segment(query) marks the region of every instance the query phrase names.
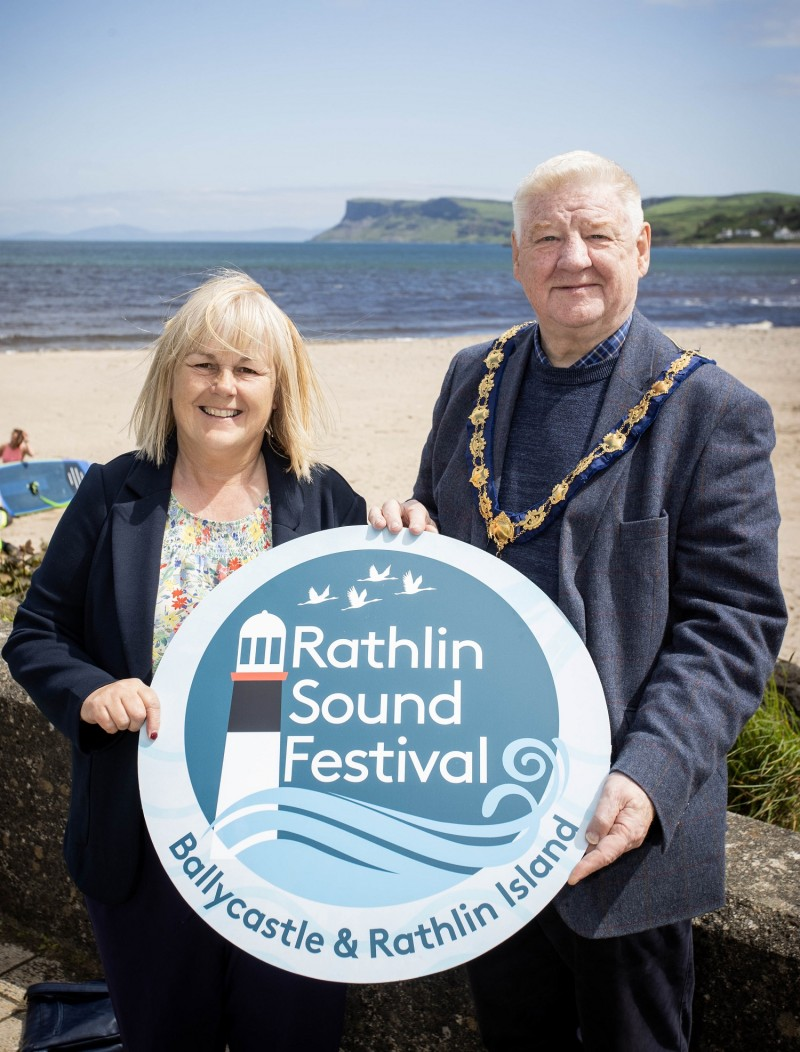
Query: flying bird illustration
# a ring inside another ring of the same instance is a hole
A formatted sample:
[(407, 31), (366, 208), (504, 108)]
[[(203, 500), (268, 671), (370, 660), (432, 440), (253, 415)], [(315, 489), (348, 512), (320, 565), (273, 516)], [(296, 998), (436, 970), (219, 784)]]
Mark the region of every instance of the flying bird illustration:
[(368, 604), (381, 601), (379, 598), (367, 599), (367, 589), (359, 591), (354, 585), (348, 589), (347, 596), (350, 605), (342, 610), (356, 609)]
[(308, 600), (298, 603), (298, 605), (314, 605), (338, 599), (338, 597), (330, 595), (330, 586), (328, 584), (321, 592), (317, 592), (313, 586), (309, 588), (309, 596)]
[(403, 576), (403, 591), (394, 594), (399, 595), (413, 595), (422, 591), (433, 590), (437, 590), (431, 586), (422, 586), (422, 575), (415, 577), (411, 571), (407, 571)]
[(370, 582), (374, 583), (391, 580), (397, 580), (397, 578), (393, 576), (389, 576), (391, 569), (391, 565), (387, 566), (385, 570), (379, 572), (377, 568), (374, 564), (370, 566), (368, 576), (362, 579), (359, 579), (359, 582)]

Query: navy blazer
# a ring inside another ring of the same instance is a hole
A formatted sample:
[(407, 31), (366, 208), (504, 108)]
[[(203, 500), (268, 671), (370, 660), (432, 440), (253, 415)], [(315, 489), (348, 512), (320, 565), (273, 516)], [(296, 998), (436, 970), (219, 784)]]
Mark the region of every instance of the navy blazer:
[[(54, 726), (71, 740), (73, 765), (72, 793), (64, 847), (68, 870), (82, 892), (104, 903), (122, 902), (132, 894), (138, 875), (144, 824), (139, 798), (137, 770), (138, 733), (120, 732), (112, 735), (79, 720), (82, 703), (94, 690), (117, 679), (134, 677), (149, 683), (152, 677), (153, 618), (176, 445), (172, 445), (168, 461), (161, 468), (127, 453), (104, 466), (92, 465), (59, 523), (2, 652), (12, 674)], [(315, 468), (311, 482), (300, 481), (287, 471), (288, 461), (274, 452), (265, 439), (263, 450), (269, 483), (272, 514), (272, 541), (276, 545), (322, 529), (366, 523), (366, 504), (334, 469)]]
[[(777, 572), (778, 511), (770, 457), (775, 435), (767, 403), (714, 364), (702, 365), (673, 393), (636, 447), (594, 478), (565, 508), (559, 548), (559, 606), (588, 646), (603, 685), (611, 724), (613, 768), (627, 774), (649, 793), (657, 816), (644, 845), (556, 897), (557, 910), (572, 929), (587, 937), (615, 936), (695, 916), (724, 905), (724, 850), (727, 791), (726, 755), (746, 720), (756, 710), (780, 646), (787, 618)], [(476, 403), (488, 343), (462, 350), (451, 363), (435, 411), (413, 495), (428, 508), (444, 534), (490, 549), (470, 477), (467, 420)], [(677, 347), (637, 312), (611, 377), (592, 443), (613, 429), (677, 355)], [(499, 486), (514, 406), (531, 351), (532, 332), (523, 337), (507, 361), (496, 411), (493, 456)]]

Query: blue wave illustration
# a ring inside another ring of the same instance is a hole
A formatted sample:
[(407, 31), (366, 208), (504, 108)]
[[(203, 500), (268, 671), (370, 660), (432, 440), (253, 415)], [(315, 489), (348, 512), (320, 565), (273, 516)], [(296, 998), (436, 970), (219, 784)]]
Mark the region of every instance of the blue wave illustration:
[[(503, 757), (504, 769), (516, 780), (490, 789), (483, 803), (483, 817), (492, 818), (503, 798), (521, 797), (527, 810), (514, 820), (481, 824), (443, 822), (316, 790), (282, 787), (252, 793), (218, 815), (213, 825), (215, 858), (236, 855), (252, 872), (290, 892), (333, 905), (387, 905), (429, 895), (456, 885), (470, 874), (515, 860), (535, 841), (541, 820), (561, 793), (567, 775), (563, 751), (557, 739), (553, 748), (533, 739), (522, 739), (507, 746)], [(547, 781), (539, 801), (519, 781), (543, 781)]]

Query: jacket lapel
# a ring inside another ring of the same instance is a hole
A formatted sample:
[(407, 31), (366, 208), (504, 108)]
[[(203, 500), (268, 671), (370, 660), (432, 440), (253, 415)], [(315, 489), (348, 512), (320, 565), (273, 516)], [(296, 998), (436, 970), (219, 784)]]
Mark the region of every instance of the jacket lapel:
[[(574, 576), (602, 521), (604, 511), (615, 488), (625, 476), (628, 454), (607, 470), (601, 473), (566, 507), (562, 522), (559, 558), (559, 606), (583, 637), (583, 602), (574, 586)], [(642, 397), (654, 380), (655, 343), (650, 337), (650, 324), (635, 310), (633, 321), (618, 361), (611, 375), (592, 438), (590, 448), (597, 444), (627, 413)]]
[[(507, 357), (502, 379), (501, 391), (496, 403), (492, 450), (494, 475), (498, 493), (500, 489), (505, 455), (511, 430), (512, 419), (520, 388), (524, 379), (533, 346), (533, 327), (514, 346), (513, 352)], [(473, 510), (470, 543), (485, 549), (489, 544), (485, 523), (477, 508), (477, 503), (473, 499)], [(481, 371), (476, 380), (473, 406), (478, 398), (478, 385), (485, 371), (481, 364)]]
[(294, 474), (287, 470), (289, 466), (288, 460), (274, 451), (266, 439), (261, 449), (265, 459), (269, 487), (272, 521), (272, 539), (274, 546), (292, 539), (297, 535), (304, 507), (304, 497), (301, 485)]
[(592, 439), (593, 446), (618, 423), (645, 393), (655, 378), (654, 374), (655, 348), (645, 337), (642, 327), (644, 319), (636, 312), (617, 364), (612, 373)]
[(159, 577), (161, 556), (174, 460), (171, 454), (166, 464), (159, 468), (147, 461), (137, 461), (115, 502), (111, 514), (112, 559), (114, 580), (113, 585), (122, 645), (131, 675), (149, 681), (152, 670), (153, 620)]

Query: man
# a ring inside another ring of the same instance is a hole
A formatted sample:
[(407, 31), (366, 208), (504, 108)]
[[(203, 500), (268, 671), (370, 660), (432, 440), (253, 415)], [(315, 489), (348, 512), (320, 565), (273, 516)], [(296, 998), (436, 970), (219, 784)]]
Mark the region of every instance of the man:
[(483, 1040), (490, 1052), (553, 1048), (644, 1052), (688, 1048), (693, 987), (691, 918), (723, 905), (727, 752), (758, 703), (777, 654), (786, 620), (777, 577), (777, 505), (769, 457), (774, 441), (771, 413), (763, 400), (704, 358), (683, 352), (635, 311), (637, 285), (649, 267), (650, 235), (635, 182), (618, 165), (580, 150), (545, 161), (524, 180), (514, 198), (513, 266), (538, 320), (456, 356), (443, 383), (411, 500), (370, 509), (375, 528), (439, 531), (499, 554), (551, 595), (585, 641), (603, 683), (612, 733), (612, 766), (587, 829), (588, 850), (553, 903), (515, 936), (469, 966)]

